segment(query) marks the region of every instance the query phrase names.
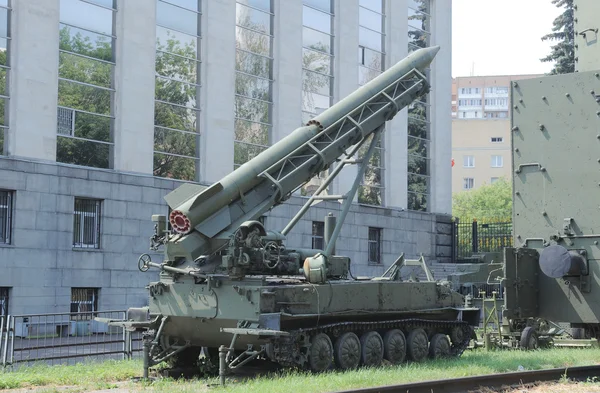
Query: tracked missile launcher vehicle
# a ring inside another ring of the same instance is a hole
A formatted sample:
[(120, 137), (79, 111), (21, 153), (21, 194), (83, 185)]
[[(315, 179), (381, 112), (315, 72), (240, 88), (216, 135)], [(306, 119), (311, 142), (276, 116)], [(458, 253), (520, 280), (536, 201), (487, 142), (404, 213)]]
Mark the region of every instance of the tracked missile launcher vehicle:
[[(149, 307), (129, 310), (129, 321), (108, 321), (112, 324), (145, 331), (145, 368), (166, 360), (173, 366), (189, 366), (198, 360), (201, 350), (215, 361), (221, 346), (221, 371), (238, 368), (253, 359), (263, 358), (284, 366), (320, 371), (332, 368), (348, 369), (363, 365), (377, 365), (384, 359), (396, 364), (408, 358), (419, 362), (427, 357), (458, 356), (467, 348), (479, 312), (465, 306), (465, 298), (445, 284), (434, 280), (423, 258), (408, 261), (402, 254), (381, 277), (352, 278), (350, 258), (335, 254), (335, 243), (367, 165), (353, 159), (360, 146), (373, 136), (363, 163), (372, 155), (385, 123), (430, 89), (424, 73), (440, 47), (418, 50), (210, 187), (185, 184), (164, 197), (172, 210), (168, 218), (160, 215), (152, 216), (156, 224), (151, 248), (164, 247), (165, 261), (153, 262), (146, 253), (139, 260), (139, 270), (160, 269), (160, 280), (149, 283)], [(289, 248), (285, 246), (286, 236), (315, 200), (330, 199), (343, 201), (340, 217), (326, 216), (326, 246), (324, 250)], [(329, 169), (331, 174), (281, 232), (268, 230), (257, 219), (266, 212), (285, 201), (299, 188), (319, 173)], [(358, 164), (360, 169), (351, 189), (346, 195), (321, 195), (323, 191), (347, 164)], [(402, 281), (399, 268), (407, 265), (423, 266), (428, 277), (427, 281)]]

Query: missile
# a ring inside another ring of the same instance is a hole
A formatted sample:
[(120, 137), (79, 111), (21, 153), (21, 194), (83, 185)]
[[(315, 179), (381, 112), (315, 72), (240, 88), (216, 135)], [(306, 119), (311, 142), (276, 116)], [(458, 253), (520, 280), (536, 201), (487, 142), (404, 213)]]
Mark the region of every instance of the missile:
[[(301, 148), (306, 148), (311, 153), (307, 143), (324, 129), (338, 122), (356, 110), (414, 69), (422, 73), (432, 62), (441, 47), (437, 46), (416, 50), (381, 74), (312, 119), (304, 126), (298, 128), (288, 135), (211, 186), (199, 192), (188, 187), (188, 191), (176, 189), (164, 198), (172, 209), (169, 220), (174, 231), (180, 234), (185, 235), (196, 230), (209, 220), (211, 224), (218, 221), (215, 227), (198, 231), (207, 238), (204, 243), (232, 223), (237, 222), (255, 212), (250, 211), (264, 199), (243, 198), (247, 194), (257, 190), (265, 183), (272, 184), (269, 179), (261, 174), (279, 164), (285, 157)], [(307, 172), (281, 185), (280, 197), (286, 195), (316, 174)], [(428, 90), (429, 86), (425, 81), (422, 90), (415, 92), (395, 103), (397, 110), (402, 109)], [(390, 118), (371, 118), (366, 130), (361, 131), (367, 135)], [(322, 158), (328, 166), (339, 158), (340, 150), (331, 149)], [(351, 140), (338, 140), (336, 147), (348, 150), (356, 141)], [(178, 193), (177, 198), (168, 198), (173, 193)]]

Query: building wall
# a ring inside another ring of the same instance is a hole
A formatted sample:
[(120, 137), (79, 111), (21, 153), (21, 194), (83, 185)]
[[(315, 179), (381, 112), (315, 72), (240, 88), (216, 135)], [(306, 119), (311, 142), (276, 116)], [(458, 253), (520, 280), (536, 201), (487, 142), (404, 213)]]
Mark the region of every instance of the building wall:
[[(485, 120), (481, 119), (463, 120), (454, 119), (452, 123), (452, 153), (455, 164), (452, 170), (452, 193), (465, 191), (467, 186), (476, 189), (485, 184), (491, 184), (494, 179), (503, 177), (510, 181), (512, 167), (511, 154), (511, 135), (509, 119), (495, 119)], [(491, 158), (498, 156), (502, 159)], [(497, 167), (491, 165), (502, 165)]]
[[(211, 184), (233, 170), (241, 115), (238, 99), (264, 88), (270, 92), (261, 98), (268, 110), (268, 122), (252, 119), (254, 130), (268, 130), (268, 139), (262, 149), (280, 140), (302, 124), (303, 84), (304, 9), (315, 1), (291, 1), (255, 2), (251, 13), (266, 26), (258, 41), (266, 52), (260, 59), (270, 59), (262, 76), (242, 75), (240, 59), (240, 31), (245, 23), (238, 17), (247, 2), (230, 0), (193, 2), (184, 10), (162, 0), (91, 1), (65, 0), (12, 0), (8, 9), (11, 43), (8, 47), (6, 97), (0, 163), (0, 217), (8, 224), (2, 228), (0, 246), (0, 287), (10, 287), (10, 313), (68, 311), (72, 287), (99, 288), (99, 309), (114, 309), (145, 304), (145, 284), (157, 276), (137, 271), (137, 258), (144, 252), (159, 260), (161, 256), (147, 249), (153, 231), (152, 214), (168, 214), (164, 196), (184, 181)], [(448, 260), (450, 253), (448, 214), (450, 203), (448, 175), (445, 166), (449, 159), (450, 118), (444, 102), (450, 97), (450, 37), (451, 5), (447, 1), (432, 0), (426, 12), (410, 23), (424, 27), (428, 45), (443, 46), (430, 68), (432, 91), (427, 99), (428, 147), (426, 156), (429, 188), (423, 191), (424, 205), (409, 205), (407, 137), (409, 110), (405, 107), (386, 128), (379, 185), (383, 190), (382, 206), (353, 205), (336, 248), (352, 258), (354, 275), (380, 274), (402, 251), (411, 259), (422, 253), (431, 262)], [(370, 40), (360, 35), (369, 20), (361, 17), (374, 2), (335, 0), (331, 8), (333, 76), (330, 92), (333, 104), (360, 86), (357, 49)], [(426, 1), (384, 0), (380, 11), (383, 69), (406, 57), (409, 50), (408, 27), (409, 5), (418, 9)], [(77, 220), (91, 215), (77, 210), (75, 198), (100, 199), (99, 248), (81, 250), (73, 246), (75, 233), (79, 233)], [(291, 233), (287, 244), (292, 247), (311, 247), (313, 221), (321, 221), (327, 212), (339, 213), (340, 203), (322, 203), (313, 208)], [(166, 29), (192, 45), (186, 51), (178, 52), (186, 65), (186, 73), (167, 74), (173, 57), (157, 46), (165, 43)], [(267, 214), (267, 226), (279, 231), (306, 199), (299, 195)], [(108, 50), (87, 49), (79, 54), (65, 37), (67, 29), (107, 41)], [(357, 167), (350, 167), (334, 182), (330, 193), (346, 193), (353, 182)], [(380, 239), (371, 241), (379, 251), (376, 263), (369, 263), (369, 226), (381, 229)], [(179, 101), (172, 86), (185, 86), (188, 101)], [(162, 169), (165, 156), (178, 164)], [(70, 100), (73, 89), (82, 92), (79, 100)], [(92, 77), (76, 70), (93, 69)], [(239, 83), (252, 80), (248, 91)], [(182, 123), (164, 123), (174, 116)], [(67, 58), (77, 58), (79, 63), (67, 63)]]
[(507, 180), (511, 179), (512, 163), (511, 156), (510, 105), (509, 88), (512, 81), (534, 78), (539, 75), (501, 75), (499, 76), (485, 76), (463, 77), (454, 78), (452, 82), (453, 97), (452, 120), (452, 159), (454, 163), (452, 167), (452, 192), (454, 193), (475, 189), (503, 177)]

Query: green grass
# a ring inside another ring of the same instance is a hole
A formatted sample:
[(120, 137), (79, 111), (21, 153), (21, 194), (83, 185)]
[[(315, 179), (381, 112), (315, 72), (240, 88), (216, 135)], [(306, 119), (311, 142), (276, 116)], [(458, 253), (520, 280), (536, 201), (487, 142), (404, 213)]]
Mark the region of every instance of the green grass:
[(44, 365), (22, 366), (15, 370), (10, 370), (10, 368), (0, 369), (0, 389), (8, 389), (29, 387), (36, 386), (76, 386), (87, 387), (108, 388), (116, 382), (120, 381), (124, 381), (141, 374), (141, 370), (142, 362), (138, 360), (130, 361), (118, 361), (86, 362), (70, 366), (62, 365), (50, 366)]
[[(301, 391), (305, 393), (329, 392), (333, 391), (376, 386), (503, 372), (518, 371), (519, 366), (523, 366), (526, 370), (572, 366), (600, 364), (600, 349), (595, 348), (589, 349), (561, 348), (529, 352), (509, 350), (487, 352), (482, 349), (465, 352), (459, 360), (429, 361), (418, 364), (406, 364), (399, 366), (387, 366), (347, 372), (329, 372), (321, 374), (314, 374), (291, 371), (287, 371), (254, 378), (240, 378), (233, 376), (228, 376), (227, 386), (210, 388), (215, 392), (258, 392), (263, 393)], [(113, 387), (120, 381), (123, 388), (147, 391), (176, 393), (209, 390), (206, 386), (218, 383), (218, 378), (176, 381), (171, 379), (164, 379), (153, 382), (131, 382), (129, 378), (142, 376), (142, 365), (140, 360), (81, 364), (76, 366), (39, 366), (13, 371), (0, 371), (0, 389), (44, 386), (48, 388), (47, 392), (57, 391), (53, 387), (69, 386), (68, 392), (83, 391), (90, 388), (105, 389)]]

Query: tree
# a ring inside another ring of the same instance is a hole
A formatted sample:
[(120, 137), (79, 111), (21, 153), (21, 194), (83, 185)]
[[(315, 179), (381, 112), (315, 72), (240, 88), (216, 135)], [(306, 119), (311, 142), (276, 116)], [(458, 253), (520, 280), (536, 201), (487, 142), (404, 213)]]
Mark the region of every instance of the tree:
[[(428, 206), (429, 182), (429, 128), (427, 106), (423, 101), (428, 101), (428, 95), (410, 104), (408, 108), (408, 178), (408, 209), (426, 211)], [(429, 0), (414, 0), (418, 5), (418, 11), (409, 16), (409, 28), (413, 26), (419, 27), (408, 30), (409, 42), (408, 52), (429, 46), (429, 35), (424, 32), (429, 32)]]
[[(6, 91), (7, 70), (0, 67), (0, 95), (8, 95), (8, 91)], [(7, 108), (5, 104), (6, 99), (0, 97), (0, 125), (6, 125), (6, 119), (5, 112)], [(0, 129), (0, 155), (4, 154), (4, 145), (5, 135), (6, 129)], [(6, 48), (0, 49), (0, 65), (7, 65), (7, 59)]]
[(155, 152), (154, 157), (153, 172), (155, 176), (170, 177), (185, 180), (196, 180), (199, 136), (197, 132), (197, 87), (198, 81), (196, 55), (196, 40), (195, 36), (188, 43), (182, 43), (167, 31), (167, 38), (164, 44), (157, 36), (156, 70), (155, 87), (155, 121), (154, 146)]
[[(382, 146), (383, 134), (381, 134), (376, 144), (375, 149), (369, 161), (366, 163), (367, 167), (364, 174), (361, 185), (358, 190), (358, 202), (370, 205), (383, 205), (382, 184)], [(365, 79), (361, 83), (365, 84), (380, 75), (382, 70), (381, 56), (373, 56), (366, 68), (366, 73), (362, 77)], [(359, 158), (363, 159), (373, 139), (373, 134), (371, 134), (360, 148), (358, 152)], [(359, 69), (359, 78), (361, 78), (360, 73)]]
[[(71, 80), (59, 80), (58, 97), (58, 105), (64, 107), (82, 111), (73, 112), (69, 109), (59, 108), (57, 148), (57, 161), (87, 166), (105, 168), (109, 168), (109, 145), (60, 136), (60, 133), (95, 141), (110, 142), (110, 118), (93, 114), (110, 115), (111, 103), (111, 95), (109, 91), (89, 86), (93, 85), (107, 88), (111, 86), (112, 69), (110, 64), (95, 60), (112, 61), (111, 43), (100, 35), (94, 43), (88, 36), (84, 36), (79, 32), (73, 36), (70, 27), (66, 26), (60, 29), (59, 48), (65, 51), (59, 54), (59, 78)], [(90, 84), (86, 85), (69, 81), (75, 81)], [(80, 54), (87, 57), (78, 56), (72, 53)]]
[(557, 40), (558, 42), (552, 46), (550, 55), (540, 59), (543, 63), (552, 61), (556, 62), (550, 74), (559, 74), (572, 73), (575, 71), (574, 60), (574, 27), (573, 4), (573, 0), (551, 0), (552, 3), (558, 7), (564, 7), (564, 11), (553, 22), (552, 33), (545, 35), (540, 39), (543, 41), (549, 40), (553, 41)]
[(256, 156), (266, 149), (270, 142), (271, 103), (271, 90), (272, 66), (270, 58), (258, 55), (270, 56), (270, 38), (265, 26), (252, 21), (251, 16), (243, 9), (238, 10), (236, 33), (236, 62), (235, 66), (237, 71), (235, 81), (235, 118), (234, 168), (238, 167)]
[[(156, 127), (154, 133), (154, 175), (189, 180), (195, 180), (198, 135), (196, 129), (196, 85), (197, 81), (196, 64), (196, 46), (195, 42), (182, 43), (168, 33), (166, 43), (157, 38), (155, 93), (156, 98), (154, 119)], [(94, 141), (111, 142), (111, 119), (107, 116), (111, 114), (111, 95), (109, 91), (64, 80), (59, 80), (58, 106), (77, 110), (73, 113), (68, 109), (59, 109), (57, 152), (57, 161), (93, 167), (108, 168), (110, 163), (109, 145), (61, 136), (61, 133)], [(59, 74), (60, 78), (107, 88), (111, 88), (112, 64), (95, 60), (113, 61), (111, 43), (108, 38), (100, 36), (94, 41), (78, 32), (73, 35), (69, 26), (60, 29), (60, 52)]]
[[(317, 107), (314, 98), (314, 94), (323, 95), (321, 90), (324, 88), (330, 88), (331, 58), (329, 55), (331, 48), (329, 43), (323, 42), (317, 42), (307, 46), (308, 49), (303, 49), (302, 66), (302, 109), (303, 113), (310, 113), (311, 115), (317, 112)], [(300, 190), (301, 195), (305, 196), (310, 192), (315, 191), (310, 188), (317, 188), (321, 181), (312, 181), (318, 179), (325, 179), (330, 171), (325, 169), (312, 179), (307, 182)]]
[(474, 219), (480, 220), (485, 219), (506, 219), (510, 220), (512, 215), (512, 184), (504, 178), (501, 178), (492, 184), (482, 186), (472, 191), (456, 193), (453, 196), (453, 215), (463, 222), (470, 221)]

